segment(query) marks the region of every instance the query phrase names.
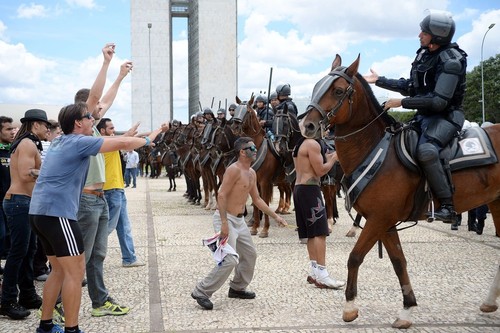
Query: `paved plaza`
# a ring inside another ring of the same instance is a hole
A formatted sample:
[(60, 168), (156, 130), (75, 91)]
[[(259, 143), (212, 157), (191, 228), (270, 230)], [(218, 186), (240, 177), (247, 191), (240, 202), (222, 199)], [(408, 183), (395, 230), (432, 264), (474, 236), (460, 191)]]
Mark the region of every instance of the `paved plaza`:
[[(402, 297), (397, 279), (386, 253), (379, 260), (377, 247), (369, 253), (360, 269), (358, 284), (358, 296), (359, 318), (350, 324), (342, 321), (344, 291), (318, 289), (306, 282), (308, 264), (306, 246), (299, 243), (294, 226), (294, 215), (285, 215), (290, 227), (278, 228), (273, 220), (268, 239), (254, 238), (258, 255), (255, 277), (249, 288), (258, 295), (253, 301), (227, 298), (228, 283), (213, 295), (214, 309), (210, 311), (202, 310), (190, 296), (193, 287), (215, 264), (208, 250), (202, 246), (201, 239), (213, 235), (211, 219), (212, 212), (188, 203), (182, 195), (186, 188), (184, 178), (177, 179), (178, 192), (167, 192), (168, 179), (163, 176), (159, 179), (138, 178), (137, 188), (126, 188), (128, 205), (137, 255), (148, 265), (134, 268), (123, 268), (116, 233), (110, 235), (108, 253), (105, 263), (105, 280), (111, 296), (121, 304), (132, 308), (128, 315), (117, 317), (111, 316), (96, 318), (90, 316), (91, 307), (87, 289), (83, 287), (80, 326), (86, 333), (117, 332), (395, 332), (391, 325), (402, 307)], [(500, 259), (500, 239), (494, 236), (494, 229), (489, 215), (482, 236), (467, 231), (466, 214), (458, 231), (451, 231), (450, 226), (439, 222), (431, 223), (419, 222), (417, 226), (399, 232), (408, 263), (408, 269), (419, 306), (413, 312), (414, 325), (406, 332), (500, 332), (500, 311), (488, 314), (481, 313), (478, 308), (486, 294)], [(343, 199), (338, 199), (341, 217), (327, 243), (327, 267), (335, 278), (346, 280), (347, 275), (347, 258), (357, 238), (344, 237), (352, 223), (343, 207)], [(34, 332), (39, 320), (33, 312), (27, 320), (16, 322), (0, 316), (0, 332)], [(276, 190), (271, 208), (276, 209), (278, 194)], [(36, 282), (38, 288), (42, 289), (42, 282)]]

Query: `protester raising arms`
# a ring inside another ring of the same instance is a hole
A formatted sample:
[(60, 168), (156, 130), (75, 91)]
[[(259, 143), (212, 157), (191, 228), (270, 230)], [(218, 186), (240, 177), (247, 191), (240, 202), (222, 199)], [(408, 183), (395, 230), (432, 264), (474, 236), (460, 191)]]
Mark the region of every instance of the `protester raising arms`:
[(163, 129), (154, 130), (147, 138), (131, 137), (114, 137), (105, 138), (92, 136), (93, 131), (94, 119), (89, 111), (86, 103), (81, 102), (63, 107), (59, 115), (59, 122), (65, 135), (60, 136), (53, 141), (51, 147), (47, 154), (35, 186), (29, 212), (31, 226), (40, 238), (52, 267), (52, 270), (44, 286), (43, 308), (41, 324), (50, 325), (52, 310), (56, 302), (59, 292), (62, 287), (62, 296), (65, 313), (65, 332), (80, 332), (78, 325), (78, 315), (81, 299), (81, 284), (85, 270), (82, 235), (77, 222), (77, 214), (82, 190), (84, 186), (89, 165), (89, 156), (101, 153), (124, 149), (134, 149), (149, 144)]

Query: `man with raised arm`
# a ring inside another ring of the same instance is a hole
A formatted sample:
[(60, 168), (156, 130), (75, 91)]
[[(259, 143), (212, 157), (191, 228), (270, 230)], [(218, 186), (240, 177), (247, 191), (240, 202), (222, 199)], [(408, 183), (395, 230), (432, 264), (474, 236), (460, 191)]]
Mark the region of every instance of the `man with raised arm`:
[(213, 304), (210, 300), (211, 295), (222, 287), (234, 268), (235, 274), (230, 283), (228, 297), (232, 298), (249, 299), (255, 298), (255, 293), (246, 290), (253, 277), (257, 254), (251, 236), (243, 215), (248, 197), (250, 194), (254, 205), (277, 221), (280, 226), (286, 226), (287, 222), (279, 216), (263, 201), (258, 192), (255, 172), (250, 166), (256, 160), (257, 149), (251, 138), (241, 137), (235, 141), (234, 149), (239, 159), (226, 169), (218, 194), (218, 207), (213, 216), (213, 223), (215, 231), (220, 233), (219, 238), (237, 252), (234, 254), (228, 253), (219, 264), (215, 266), (209, 274), (197, 284), (191, 295), (201, 307), (207, 310), (213, 310)]

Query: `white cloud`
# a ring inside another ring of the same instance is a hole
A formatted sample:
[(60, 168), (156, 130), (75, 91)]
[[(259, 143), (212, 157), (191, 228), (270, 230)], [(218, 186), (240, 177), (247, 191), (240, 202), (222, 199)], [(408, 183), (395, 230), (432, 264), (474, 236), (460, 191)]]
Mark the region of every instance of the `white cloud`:
[[(481, 55), (481, 45), (486, 32), (487, 32), (483, 47), (483, 61), (489, 57), (500, 53), (500, 9), (486, 12), (480, 15), (476, 21), (473, 21), (472, 30), (460, 37), (457, 41), (461, 48), (465, 50), (468, 54), (468, 59), (469, 63), (479, 64)], [(488, 32), (488, 27), (493, 23), (497, 24)], [(468, 70), (472, 70), (472, 68), (468, 68)]]
[(8, 37), (5, 34), (5, 33), (7, 29), (7, 28), (3, 22), (3, 21), (0, 20), (0, 40), (7, 41), (8, 41)]
[[(97, 54), (78, 63), (61, 59), (51, 60), (38, 57), (28, 52), (23, 44), (12, 45), (0, 40), (0, 102), (6, 104), (42, 104), (63, 106), (73, 102), (74, 95), (79, 89), (91, 86), (102, 64), (102, 54)], [(122, 82), (114, 103), (107, 115), (119, 125), (118, 130), (127, 130), (131, 123), (131, 112), (130, 108), (131, 102), (131, 86), (130, 77), (126, 77)], [(108, 89), (118, 75), (120, 66), (125, 60), (115, 56), (110, 65), (108, 72), (106, 85), (104, 91)], [(1, 64), (9, 64), (9, 66), (2, 66)]]
[(71, 6), (77, 7), (81, 7), (89, 9), (97, 8), (94, 0), (66, 0), (66, 3)]
[(22, 4), (18, 7), (17, 12), (17, 16), (20, 18), (30, 19), (34, 17), (46, 17), (48, 12), (46, 8), (42, 5), (39, 5), (32, 3), (29, 5)]

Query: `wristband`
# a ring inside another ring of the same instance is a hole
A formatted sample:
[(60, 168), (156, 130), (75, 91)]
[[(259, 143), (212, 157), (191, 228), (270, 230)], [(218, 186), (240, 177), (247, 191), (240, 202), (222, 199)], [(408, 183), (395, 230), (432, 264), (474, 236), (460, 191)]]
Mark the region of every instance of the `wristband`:
[(145, 137), (146, 142), (144, 146), (150, 146), (151, 142), (149, 138), (150, 137)]

